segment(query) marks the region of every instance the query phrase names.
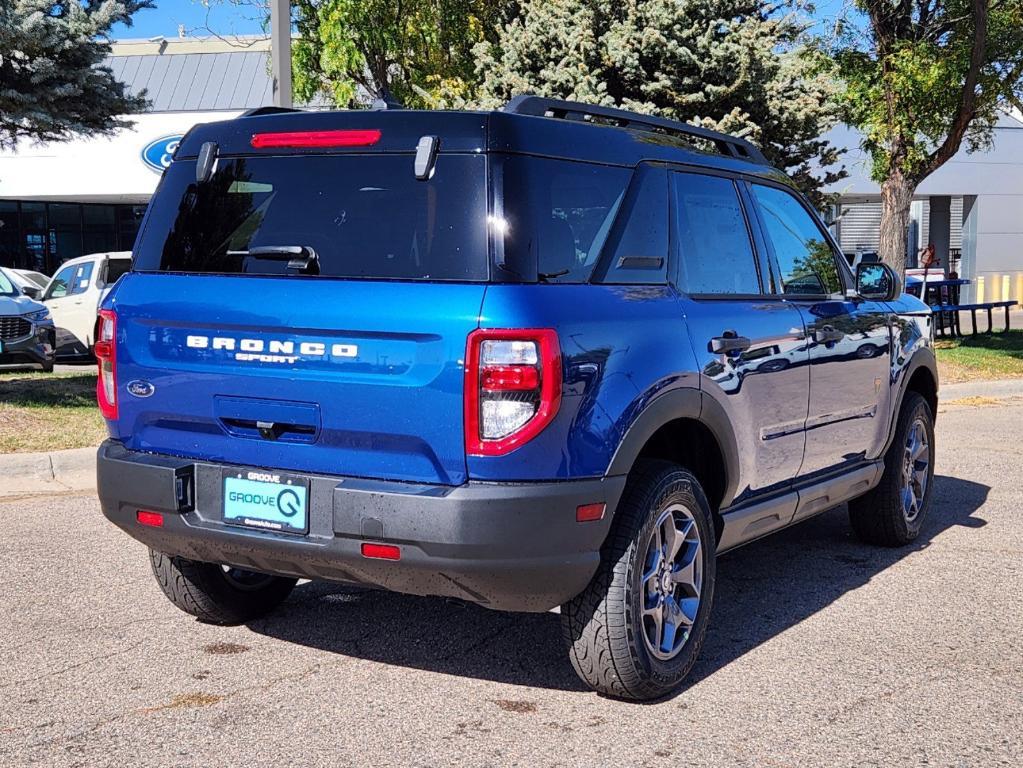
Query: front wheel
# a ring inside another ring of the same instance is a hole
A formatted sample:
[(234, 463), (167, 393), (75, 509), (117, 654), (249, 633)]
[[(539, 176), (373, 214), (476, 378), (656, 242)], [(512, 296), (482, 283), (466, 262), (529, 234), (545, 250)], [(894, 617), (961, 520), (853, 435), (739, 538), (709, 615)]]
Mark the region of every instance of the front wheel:
[(665, 461), (643, 461), (633, 470), (615, 516), (614, 526), (603, 549), (600, 567), (585, 591), (561, 608), (563, 633), (573, 666), (581, 679), (598, 692), (623, 699), (652, 700), (675, 691), (693, 666), (704, 638), (712, 602), (715, 577), (715, 537), (710, 509), (700, 484), (689, 471)]
[(884, 458), (885, 466), (882, 478), (877, 487), (867, 494), (849, 503), (849, 514), (852, 527), (857, 536), (866, 543), (894, 547), (908, 544), (918, 536), (930, 505), (934, 470), (934, 441), (933, 415), (927, 401), (916, 392), (907, 392), (899, 415), (894, 438)]
[(225, 566), (169, 556), (151, 549), (150, 556), (153, 573), (163, 593), (176, 607), (206, 623), (226, 625), (242, 623), (266, 615), (287, 598), (296, 583), (296, 579), (263, 574)]

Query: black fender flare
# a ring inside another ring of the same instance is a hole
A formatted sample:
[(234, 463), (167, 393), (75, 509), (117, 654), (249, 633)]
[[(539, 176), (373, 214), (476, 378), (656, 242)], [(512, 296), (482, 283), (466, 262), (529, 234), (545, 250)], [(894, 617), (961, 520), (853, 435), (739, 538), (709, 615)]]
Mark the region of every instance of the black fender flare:
[[(931, 347), (920, 347), (913, 354), (908, 364), (903, 366), (899, 374), (898, 389), (889, 418), (888, 433), (881, 455), (885, 455), (891, 445), (895, 432), (895, 428), (910, 381), (920, 367), (926, 368), (933, 378), (937, 393), (940, 383), (937, 368), (935, 353)], [(936, 421), (937, 413), (935, 412), (931, 417)]]
[(618, 446), (605, 475), (616, 476), (628, 474), (646, 443), (658, 429), (670, 422), (682, 418), (694, 420), (707, 427), (716, 441), (725, 464), (725, 480), (721, 508), (727, 507), (735, 495), (740, 476), (740, 459), (735, 435), (725, 410), (718, 402), (698, 389), (682, 388), (663, 393), (648, 404), (632, 422)]

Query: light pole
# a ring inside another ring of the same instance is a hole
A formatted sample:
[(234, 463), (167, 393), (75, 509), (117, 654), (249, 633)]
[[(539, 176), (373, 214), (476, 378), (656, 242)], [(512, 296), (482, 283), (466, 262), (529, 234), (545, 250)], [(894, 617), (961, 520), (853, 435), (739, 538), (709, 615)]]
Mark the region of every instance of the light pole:
[(293, 107), (291, 69), (291, 41), (290, 0), (271, 0), (271, 60), (274, 106)]

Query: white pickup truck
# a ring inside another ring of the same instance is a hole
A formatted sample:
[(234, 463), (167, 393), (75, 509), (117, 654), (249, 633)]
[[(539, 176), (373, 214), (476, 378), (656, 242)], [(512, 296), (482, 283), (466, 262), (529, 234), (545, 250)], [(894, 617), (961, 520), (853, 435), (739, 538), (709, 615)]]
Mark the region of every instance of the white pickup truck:
[(106, 252), (86, 255), (68, 261), (61, 265), (46, 288), (42, 298), (43, 303), (49, 308), (56, 328), (57, 354), (59, 358), (91, 356), (95, 324), (100, 303), (119, 278), (131, 268), (131, 252)]

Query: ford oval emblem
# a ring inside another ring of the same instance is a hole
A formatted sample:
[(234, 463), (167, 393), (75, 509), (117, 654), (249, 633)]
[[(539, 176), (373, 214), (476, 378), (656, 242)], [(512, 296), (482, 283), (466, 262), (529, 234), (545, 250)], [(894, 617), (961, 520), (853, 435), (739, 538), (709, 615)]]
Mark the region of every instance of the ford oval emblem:
[(155, 388), (153, 384), (145, 381), (136, 380), (128, 383), (126, 387), (128, 392), (135, 397), (146, 398), (154, 394)]
[(158, 138), (146, 145), (142, 150), (141, 157), (146, 166), (158, 173), (162, 173), (164, 169), (170, 165), (174, 152), (177, 148), (183, 136), (178, 134)]

